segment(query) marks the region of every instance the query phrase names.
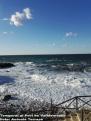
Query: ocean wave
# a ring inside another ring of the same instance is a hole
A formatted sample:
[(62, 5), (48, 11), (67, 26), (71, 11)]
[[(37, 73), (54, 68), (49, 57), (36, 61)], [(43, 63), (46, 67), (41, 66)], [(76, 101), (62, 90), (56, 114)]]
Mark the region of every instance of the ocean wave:
[(46, 69), (51, 71), (55, 71), (60, 72), (58, 71), (64, 72), (62, 71), (66, 72), (65, 71), (71, 72), (75, 71), (76, 72), (86, 72), (84, 71), (90, 72), (91, 70), (91, 64), (81, 63), (63, 63), (54, 62), (50, 63), (37, 63), (36, 66), (37, 67), (41, 69)]
[[(83, 95), (90, 94), (91, 90), (90, 85), (91, 87), (91, 76), (90, 72), (85, 72), (83, 73), (79, 71), (70, 71), (66, 72), (58, 71), (60, 72), (55, 71), (51, 71), (46, 68), (43, 68), (32, 62), (18, 62), (20, 63), (15, 63), (15, 67), (10, 68), (2, 70), (4, 69), (1, 69), (0, 72), (0, 76), (5, 76), (9, 77), (14, 78), (14, 83), (0, 85), (0, 93), (7, 94), (11, 93), (9, 94), (17, 95), (21, 102), (23, 101), (25, 103), (29, 102), (32, 99), (42, 100), (41, 101), (45, 100), (48, 102), (50, 102), (51, 97), (55, 103), (58, 103), (62, 101), (65, 98), (69, 98), (70, 96)], [(74, 66), (72, 65), (66, 65), (72, 67)], [(53, 68), (55, 68), (54, 66)], [(78, 68), (78, 65), (77, 66)]]

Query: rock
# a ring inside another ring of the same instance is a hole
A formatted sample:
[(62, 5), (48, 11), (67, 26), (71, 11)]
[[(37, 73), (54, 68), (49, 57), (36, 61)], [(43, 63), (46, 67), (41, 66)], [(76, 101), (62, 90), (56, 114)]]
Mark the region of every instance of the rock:
[(66, 115), (70, 115), (71, 112), (66, 110), (65, 113)]
[(11, 95), (5, 95), (3, 99), (3, 101), (9, 101), (11, 99)]
[(10, 63), (0, 63), (0, 69), (7, 68), (15, 67), (14, 66), (14, 64)]

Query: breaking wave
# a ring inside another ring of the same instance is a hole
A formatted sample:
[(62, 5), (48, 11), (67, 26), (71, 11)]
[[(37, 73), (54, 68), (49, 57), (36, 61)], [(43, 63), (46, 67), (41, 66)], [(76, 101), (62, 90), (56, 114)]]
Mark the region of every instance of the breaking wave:
[[(14, 63), (15, 65), (16, 66), (11, 68), (5, 69), (1, 69), (0, 72), (0, 82), (4, 81), (3, 80), (2, 77), (6, 77), (3, 79), (6, 79), (5, 83), (1, 84), (0, 85), (0, 93), (3, 94), (7, 94), (7, 93), (15, 95), (19, 100), (17, 101), (12, 101), (15, 103), (20, 102), (20, 103), (22, 102), (26, 104), (32, 100), (37, 100), (50, 102), (51, 98), (53, 99), (54, 103), (59, 103), (63, 100), (68, 98), (71, 97), (79, 95), (86, 95), (91, 94), (91, 72), (90, 74), (91, 67), (88, 65), (87, 65), (71, 64), (60, 65), (52, 64), (51, 65), (45, 64), (39, 64), (31, 62), (17, 62), (19, 63)], [(9, 78), (14, 80), (12, 83), (12, 80), (9, 84), (7, 81)], [(82, 68), (83, 70), (80, 69)]]

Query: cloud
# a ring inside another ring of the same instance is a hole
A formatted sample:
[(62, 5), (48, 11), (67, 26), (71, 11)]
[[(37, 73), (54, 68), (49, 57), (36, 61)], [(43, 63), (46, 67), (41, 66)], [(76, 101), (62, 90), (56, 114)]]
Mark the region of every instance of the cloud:
[(76, 37), (77, 35), (77, 33), (72, 32), (68, 32), (64, 35), (67, 37)]
[(0, 19), (0, 20), (4, 21), (8, 21), (10, 19), (6, 18), (2, 18), (4, 19)]
[(8, 34), (8, 32), (4, 31), (3, 33), (4, 35)]
[(22, 26), (24, 21), (27, 20), (31, 20), (32, 18), (32, 16), (30, 8), (27, 8), (23, 9), (24, 10), (20, 13), (21, 12), (15, 12), (15, 14), (11, 15), (10, 20), (10, 24), (16, 26), (16, 27), (21, 26)]
[(29, 20), (33, 18), (32, 17), (31, 10), (28, 8), (24, 9), (23, 11), (27, 20), (28, 18)]
[(12, 31), (9, 32), (5, 31), (0, 34), (6, 35), (10, 34), (14, 34), (14, 32)]

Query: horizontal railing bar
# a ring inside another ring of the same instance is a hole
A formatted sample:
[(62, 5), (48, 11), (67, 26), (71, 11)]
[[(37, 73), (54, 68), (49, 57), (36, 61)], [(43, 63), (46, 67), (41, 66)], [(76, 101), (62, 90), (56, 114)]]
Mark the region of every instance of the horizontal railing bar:
[(91, 95), (86, 95), (88, 96), (76, 96), (67, 100), (60, 103), (54, 106), (58, 106), (67, 102), (71, 101), (71, 100), (79, 98), (80, 100), (80, 98), (84, 98), (91, 97)]
[(65, 101), (63, 101), (63, 102), (56, 105), (54, 106), (58, 106), (62, 104), (63, 104), (72, 100), (74, 100), (74, 97), (69, 99)]

